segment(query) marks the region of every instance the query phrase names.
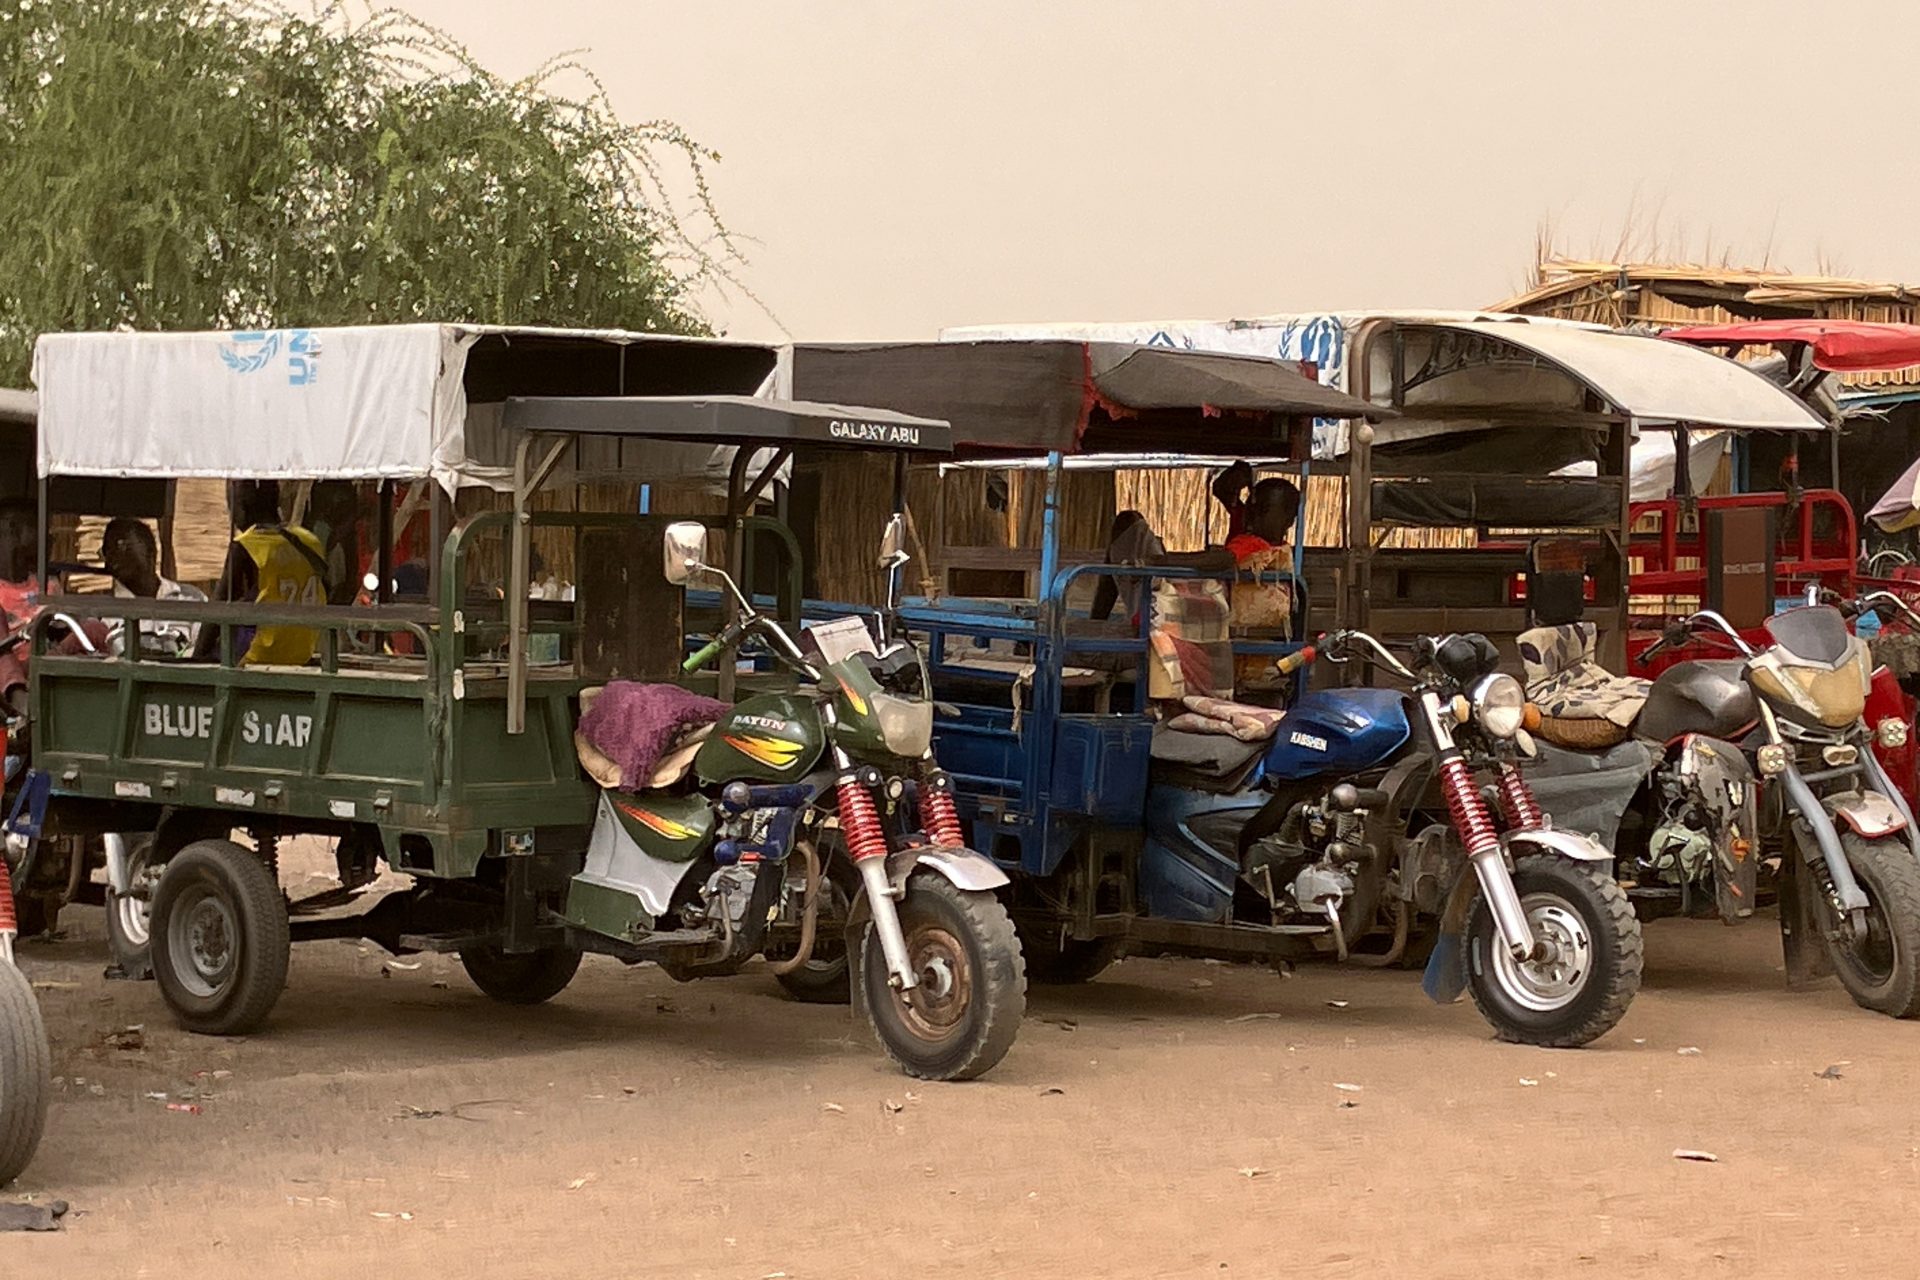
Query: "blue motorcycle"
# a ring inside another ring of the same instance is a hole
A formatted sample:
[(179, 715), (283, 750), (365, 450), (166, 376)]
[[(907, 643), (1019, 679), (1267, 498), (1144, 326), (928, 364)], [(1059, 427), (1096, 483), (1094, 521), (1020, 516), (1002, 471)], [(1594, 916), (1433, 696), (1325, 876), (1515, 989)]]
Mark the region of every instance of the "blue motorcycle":
[[(1424, 979), (1429, 996), (1451, 1003), (1466, 990), (1501, 1039), (1552, 1047), (1583, 1046), (1621, 1019), (1641, 983), (1642, 939), (1634, 911), (1612, 875), (1613, 853), (1582, 834), (1554, 830), (1519, 767), (1534, 752), (1519, 682), (1496, 671), (1497, 651), (1483, 635), (1457, 635), (1416, 640), (1407, 663), (1365, 632), (1347, 631), (1324, 638), (1319, 661), (1372, 661), (1412, 688), (1312, 690), (1295, 701), (1266, 743), (1157, 729), (1137, 887), (1137, 910), (1153, 922), (1186, 921), (1267, 936), (1267, 956), (1392, 963), (1406, 954), (1416, 915), (1437, 916), (1441, 927)], [(1182, 952), (1177, 936), (1164, 945), (1128, 943), (1129, 952)], [(1362, 952), (1361, 938), (1390, 932), (1386, 948)]]

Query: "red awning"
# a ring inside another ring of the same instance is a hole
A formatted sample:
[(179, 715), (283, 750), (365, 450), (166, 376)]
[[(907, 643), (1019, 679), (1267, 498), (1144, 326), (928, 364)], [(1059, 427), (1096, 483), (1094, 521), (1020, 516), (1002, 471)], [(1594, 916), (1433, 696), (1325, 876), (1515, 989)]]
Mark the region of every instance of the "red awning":
[(1920, 325), (1829, 319), (1795, 319), (1694, 326), (1664, 331), (1663, 337), (1700, 346), (1727, 348), (1751, 345), (1811, 345), (1815, 367), (1832, 372), (1886, 371), (1920, 364)]

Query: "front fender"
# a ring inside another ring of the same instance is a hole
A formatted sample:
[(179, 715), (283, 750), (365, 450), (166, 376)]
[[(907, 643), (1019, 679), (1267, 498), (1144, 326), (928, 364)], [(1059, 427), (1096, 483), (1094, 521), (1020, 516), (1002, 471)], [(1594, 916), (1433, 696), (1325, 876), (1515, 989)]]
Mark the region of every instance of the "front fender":
[(908, 876), (917, 868), (924, 867), (941, 875), (961, 890), (978, 891), (997, 889), (1010, 883), (1009, 878), (999, 866), (986, 856), (969, 849), (924, 845), (895, 850), (888, 855), (888, 877), (896, 889), (902, 888)]
[(1526, 829), (1503, 833), (1500, 838), (1503, 849), (1512, 855), (1517, 848), (1524, 849), (1528, 848), (1561, 855), (1578, 861), (1612, 863), (1615, 854), (1592, 838), (1572, 832), (1547, 829)]
[(1833, 816), (1863, 838), (1871, 840), (1894, 834), (1908, 828), (1907, 819), (1888, 796), (1875, 792), (1844, 792), (1822, 796), (1822, 802)]
[[(942, 876), (957, 887), (967, 891), (996, 889), (1011, 883), (1004, 871), (986, 856), (968, 849), (931, 846), (913, 846), (892, 851), (886, 857), (889, 882), (896, 894), (903, 893), (907, 879), (914, 871), (922, 867)], [(844, 935), (851, 954), (856, 954), (860, 940), (872, 915), (872, 906), (863, 882), (849, 910)]]

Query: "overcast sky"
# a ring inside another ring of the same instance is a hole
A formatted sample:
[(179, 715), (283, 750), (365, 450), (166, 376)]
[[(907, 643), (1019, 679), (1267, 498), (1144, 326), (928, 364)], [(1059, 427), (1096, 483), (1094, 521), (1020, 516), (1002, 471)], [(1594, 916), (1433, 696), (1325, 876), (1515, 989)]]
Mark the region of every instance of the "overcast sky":
[[(1912, 231), (1920, 174), (1914, 66), (1920, 53), (1920, 3), (1804, 0), (1331, 0), (1296, 2), (961, 0), (956, 3), (736, 0), (398, 0), (506, 75), (525, 74), (551, 53), (583, 48), (626, 119), (673, 118), (722, 155), (712, 186), (725, 218), (754, 242), (744, 276), (795, 338), (929, 337), (944, 325), (1004, 321), (1210, 318), (1313, 309), (1488, 305), (1522, 284), (1543, 218), (1573, 252), (1612, 251), (1627, 220), (1697, 257), (1731, 248), (1736, 261), (1920, 282), (1920, 239)], [(740, 337), (775, 337), (781, 329), (744, 299), (710, 301), (708, 314)]]

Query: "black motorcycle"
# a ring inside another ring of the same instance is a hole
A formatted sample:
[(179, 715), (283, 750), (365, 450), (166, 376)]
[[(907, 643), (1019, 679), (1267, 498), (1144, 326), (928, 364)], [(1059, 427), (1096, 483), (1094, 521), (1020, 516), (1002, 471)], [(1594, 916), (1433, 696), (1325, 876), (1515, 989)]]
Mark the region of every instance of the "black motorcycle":
[(1876, 759), (1863, 716), (1872, 668), (1866, 644), (1851, 634), (1840, 609), (1813, 604), (1778, 614), (1767, 623), (1768, 646), (1756, 650), (1719, 614), (1704, 610), (1677, 623), (1637, 660), (1711, 636), (1741, 656), (1680, 661), (1655, 678), (1626, 742), (1602, 751), (1579, 751), (1543, 742), (1533, 779), (1536, 795), (1557, 820), (1615, 845), (1616, 873), (1641, 915), (1716, 915), (1731, 923), (1751, 916), (1760, 899), (1762, 862), (1776, 854), (1780, 920), (1790, 982), (1834, 972), (1859, 1006), (1898, 1017), (1920, 1016), (1920, 859), (1913, 814)]

